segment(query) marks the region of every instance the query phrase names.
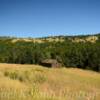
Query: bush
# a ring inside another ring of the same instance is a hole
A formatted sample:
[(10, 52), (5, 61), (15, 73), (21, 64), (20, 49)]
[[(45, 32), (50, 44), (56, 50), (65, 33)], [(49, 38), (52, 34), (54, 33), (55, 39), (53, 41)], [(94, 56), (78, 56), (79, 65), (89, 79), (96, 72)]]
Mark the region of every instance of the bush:
[(23, 77), (21, 76), (16, 72), (9, 72), (8, 71), (4, 72), (4, 74), (5, 76), (11, 78), (9, 79), (18, 80), (22, 82), (23, 81)]

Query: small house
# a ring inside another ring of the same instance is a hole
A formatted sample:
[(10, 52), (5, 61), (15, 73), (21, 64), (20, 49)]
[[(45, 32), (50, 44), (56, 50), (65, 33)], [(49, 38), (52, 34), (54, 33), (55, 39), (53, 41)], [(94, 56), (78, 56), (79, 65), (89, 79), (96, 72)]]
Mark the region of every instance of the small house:
[(61, 63), (60, 63), (55, 59), (46, 59), (42, 61), (41, 60), (41, 65), (48, 67), (57, 68), (61, 67)]

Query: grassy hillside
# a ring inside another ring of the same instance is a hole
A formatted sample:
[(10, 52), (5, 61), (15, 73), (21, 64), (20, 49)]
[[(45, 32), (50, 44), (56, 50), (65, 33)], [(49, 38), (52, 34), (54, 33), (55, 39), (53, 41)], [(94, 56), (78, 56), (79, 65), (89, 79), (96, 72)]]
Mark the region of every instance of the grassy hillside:
[(0, 64), (0, 100), (100, 100), (100, 73), (98, 73), (90, 71), (83, 70), (75, 68), (68, 68), (70, 69), (65, 68), (55, 69), (45, 68), (41, 66), (35, 65), (30, 65), (4, 64)]

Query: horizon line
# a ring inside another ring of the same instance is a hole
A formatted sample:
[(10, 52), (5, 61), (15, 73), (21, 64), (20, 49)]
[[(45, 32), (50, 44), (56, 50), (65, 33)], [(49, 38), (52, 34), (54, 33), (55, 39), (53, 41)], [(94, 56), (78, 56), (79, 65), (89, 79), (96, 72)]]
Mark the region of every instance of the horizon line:
[(81, 34), (83, 33), (77, 34), (79, 33), (67, 34), (57, 34), (59, 35), (55, 34), (56, 35), (52, 34), (40, 36), (33, 36), (35, 35), (27, 36), (22, 35), (24, 36), (22, 36), (18, 35), (20, 36), (16, 35), (0, 35), (0, 37), (4, 37), (15, 38), (39, 38), (50, 37), (63, 36), (85, 36), (92, 35), (96, 35), (100, 34), (100, 32), (96, 32), (98, 33), (90, 33), (86, 34), (88, 33)]

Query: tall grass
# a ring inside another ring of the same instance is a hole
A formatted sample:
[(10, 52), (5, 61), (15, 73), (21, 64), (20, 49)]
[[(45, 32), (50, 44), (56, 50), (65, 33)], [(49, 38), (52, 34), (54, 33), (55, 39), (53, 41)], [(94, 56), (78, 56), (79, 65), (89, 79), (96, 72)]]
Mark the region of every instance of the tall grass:
[(4, 64), (0, 64), (0, 100), (100, 100), (100, 74), (92, 71), (86, 71), (78, 69), (74, 69), (72, 68), (68, 69), (64, 68), (56, 69), (45, 68), (37, 65), (22, 65)]

